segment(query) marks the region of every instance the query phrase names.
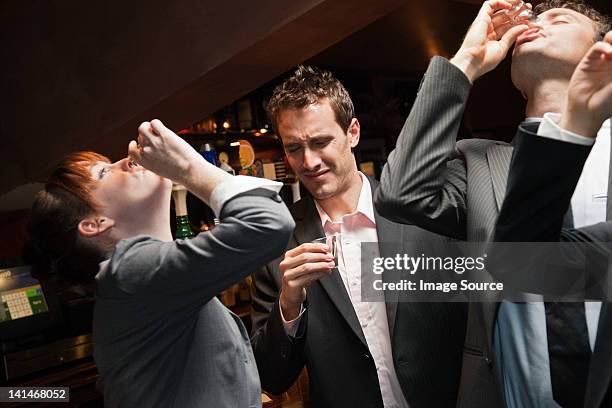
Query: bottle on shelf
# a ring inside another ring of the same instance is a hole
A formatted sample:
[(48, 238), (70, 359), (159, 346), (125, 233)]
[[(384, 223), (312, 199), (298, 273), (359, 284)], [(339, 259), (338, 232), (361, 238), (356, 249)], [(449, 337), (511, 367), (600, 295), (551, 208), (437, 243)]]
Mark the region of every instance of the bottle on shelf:
[(229, 164), (229, 157), (227, 153), (225, 152), (220, 152), (218, 156), (219, 158), (219, 167), (223, 170), (233, 175), (235, 175), (235, 171)]
[(209, 143), (205, 143), (201, 146), (200, 150), (200, 154), (204, 157), (205, 160), (219, 168), (219, 164), (216, 152), (213, 146)]
[(174, 183), (172, 189), (172, 195), (175, 205), (176, 224), (175, 237), (177, 239), (185, 239), (194, 237), (194, 233), (191, 229), (187, 212), (187, 207), (186, 203), (187, 191), (185, 187), (179, 184)]
[[(205, 143), (201, 146), (200, 153), (204, 158), (205, 160), (219, 168), (219, 163), (217, 155), (215, 150), (211, 143)], [(212, 216), (213, 222), (213, 226), (218, 225), (220, 221), (215, 216), (211, 209), (210, 213)]]

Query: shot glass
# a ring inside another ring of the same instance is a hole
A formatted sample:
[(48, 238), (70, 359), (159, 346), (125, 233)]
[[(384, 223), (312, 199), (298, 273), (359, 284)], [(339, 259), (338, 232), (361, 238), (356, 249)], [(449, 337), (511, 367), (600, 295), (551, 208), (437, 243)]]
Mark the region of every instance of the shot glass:
[(334, 259), (335, 266), (338, 266), (338, 252), (339, 238), (339, 234), (335, 234), (329, 236), (318, 238), (310, 242), (313, 243), (326, 244), (330, 248), (330, 252)]
[(535, 12), (530, 9), (524, 1), (520, 0), (512, 1), (510, 2), (514, 4), (514, 7), (508, 10), (504, 11), (505, 16), (512, 25), (515, 25), (527, 22), (531, 24), (536, 25), (541, 23), (541, 21)]

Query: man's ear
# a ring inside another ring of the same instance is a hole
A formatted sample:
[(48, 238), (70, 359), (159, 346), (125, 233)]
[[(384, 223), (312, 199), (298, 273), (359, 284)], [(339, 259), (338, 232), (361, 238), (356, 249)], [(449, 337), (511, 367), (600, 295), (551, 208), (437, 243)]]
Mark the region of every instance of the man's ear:
[(114, 226), (114, 220), (107, 217), (94, 216), (90, 216), (80, 221), (77, 227), (79, 234), (87, 238), (92, 238), (101, 234), (108, 230)]
[(357, 118), (353, 118), (350, 125), (349, 124), (348, 133), (349, 141), (351, 149), (355, 148), (359, 142), (360, 136), (360, 126), (359, 122)]

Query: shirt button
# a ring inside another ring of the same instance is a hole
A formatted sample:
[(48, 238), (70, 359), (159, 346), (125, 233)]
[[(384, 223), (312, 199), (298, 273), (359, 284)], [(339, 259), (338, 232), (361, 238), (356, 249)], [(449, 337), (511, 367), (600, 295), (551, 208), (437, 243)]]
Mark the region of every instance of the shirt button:
[(492, 362), (492, 361), (489, 357), (486, 351), (483, 354), (484, 359), (487, 364), (487, 365), (491, 366)]
[(363, 328), (367, 327), (368, 323), (366, 322), (362, 322), (362, 327), (365, 327)]

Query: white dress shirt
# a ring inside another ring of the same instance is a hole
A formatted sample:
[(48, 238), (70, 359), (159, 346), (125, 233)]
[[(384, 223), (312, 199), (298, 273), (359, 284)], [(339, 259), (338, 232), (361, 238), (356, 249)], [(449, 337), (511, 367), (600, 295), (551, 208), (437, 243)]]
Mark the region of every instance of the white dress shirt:
[[(361, 302), (361, 242), (371, 243), (378, 242), (374, 213), (371, 187), (367, 178), (361, 172), (362, 186), (356, 211), (351, 214), (344, 215), (341, 221), (333, 221), (317, 203), (316, 207), (326, 236), (340, 233), (340, 244), (338, 248), (338, 268), (339, 272), (364, 334), (377, 371), (384, 407), (389, 408), (405, 408), (409, 406), (402, 392), (393, 362), (390, 337), (385, 303), (383, 298), (375, 302)], [(295, 335), (299, 321), (304, 311), (304, 307), (297, 319), (288, 322), (281, 316), (284, 322), (286, 331), (289, 335)], [(372, 255), (378, 257), (378, 253)]]

